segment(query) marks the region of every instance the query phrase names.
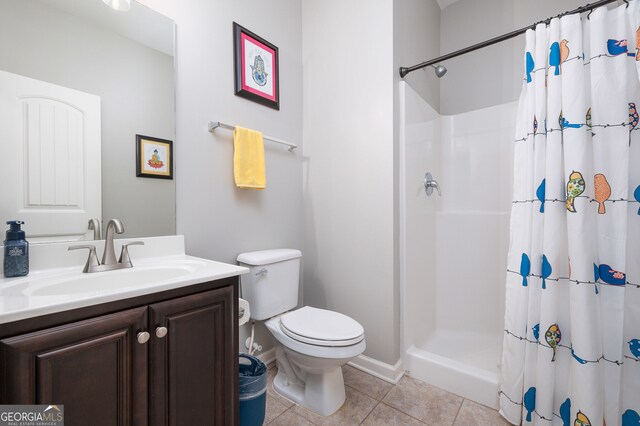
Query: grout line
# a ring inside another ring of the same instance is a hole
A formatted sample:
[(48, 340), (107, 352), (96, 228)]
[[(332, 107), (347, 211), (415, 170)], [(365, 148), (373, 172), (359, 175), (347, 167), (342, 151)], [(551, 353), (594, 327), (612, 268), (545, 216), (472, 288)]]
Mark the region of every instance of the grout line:
[(391, 386), (385, 393), (380, 400), (381, 401), (383, 401), (390, 392), (398, 386), (396, 383), (395, 385)]
[[(345, 386), (347, 386), (362, 393), (376, 400), (377, 401), (382, 401), (392, 389), (396, 387), (398, 385), (391, 385), (389, 388), (379, 399), (375, 396), (369, 394), (352, 386), (345, 383)], [(346, 366), (357, 371), (360, 373), (370, 377), (386, 385), (387, 385), (391, 384), (383, 380), (368, 373), (362, 371), (350, 366)], [(343, 370), (343, 377), (344, 375), (344, 368)]]
[[(379, 400), (372, 396), (366, 393), (351, 386), (345, 384), (345, 388), (347, 387), (351, 389), (351, 390), (363, 395), (377, 402), (381, 402)], [(347, 399), (348, 401), (348, 398)]]
[(382, 402), (377, 401), (377, 403), (376, 404), (360, 423), (360, 425), (364, 424), (364, 423), (367, 419), (380, 404)]
[[(359, 393), (363, 394), (363, 395), (372, 399), (376, 402), (381, 402), (384, 397), (383, 395), (383, 397), (379, 399), (376, 397), (372, 395), (370, 395), (364, 391), (363, 391), (345, 383), (343, 387), (348, 388)], [(388, 390), (386, 394), (385, 392), (385, 396), (389, 393)]]
[(287, 408), (287, 409), (266, 424), (267, 425), (268, 425), (272, 423), (277, 419), (285, 414), (286, 412), (290, 410), (290, 408)]
[(362, 394), (376, 401), (376, 402), (380, 402), (382, 400), (377, 398), (367, 393), (352, 386), (345, 383), (345, 388), (349, 388), (354, 391)]
[(423, 421), (420, 419), (415, 417), (408, 413), (407, 413), (400, 409), (392, 406), (382, 401), (380, 403), (388, 407), (393, 410), (397, 411), (417, 421), (422, 424), (429, 425), (424, 421)]
[[(301, 412), (307, 411), (313, 414), (317, 414), (305, 407), (298, 404), (298, 403), (294, 402), (292, 406), (289, 408), (294, 416), (299, 417), (311, 424), (316, 426), (320, 426), (320, 425), (312, 420), (312, 419), (308, 418), (302, 414), (299, 414), (295, 411), (292, 409), (296, 406), (300, 408)], [(324, 418), (322, 419), (326, 418), (328, 417), (322, 417)]]
[(463, 404), (466, 399), (464, 398), (462, 398), (462, 403), (461, 401), (460, 405), (453, 422), (452, 425), (452, 426), (456, 424), (455, 423), (461, 410)]
[(266, 424), (271, 424), (274, 420), (282, 415), (288, 411), (291, 407), (289, 407), (283, 404), (270, 395), (267, 394), (267, 398), (266, 402), (267, 406), (270, 402), (269, 401), (270, 398), (272, 403), (282, 406), (284, 409), (279, 415), (275, 417), (270, 421)]

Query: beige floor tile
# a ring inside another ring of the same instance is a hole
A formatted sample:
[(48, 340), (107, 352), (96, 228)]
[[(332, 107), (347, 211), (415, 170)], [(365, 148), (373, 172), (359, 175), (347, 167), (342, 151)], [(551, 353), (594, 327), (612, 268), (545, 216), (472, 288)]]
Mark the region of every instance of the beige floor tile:
[(267, 424), (279, 416), (289, 408), (279, 402), (274, 398), (267, 394), (266, 401), (266, 408), (265, 419), (264, 423)]
[(342, 367), (345, 385), (349, 386), (379, 401), (386, 395), (393, 386), (393, 385), (353, 367), (346, 365)]
[(383, 400), (384, 403), (396, 409), (422, 421), (431, 426), (451, 426), (453, 423), (463, 401), (463, 398), (440, 389), (405, 375), (396, 386), (387, 394)]
[[(510, 425), (495, 410), (457, 396), (413, 378), (405, 376), (396, 386), (390, 384), (350, 366), (344, 366), (343, 371), (346, 387), (347, 401), (333, 416), (323, 417), (299, 406), (279, 395), (273, 390), (272, 383), (277, 371), (274, 362), (269, 367), (265, 424), (272, 426), (292, 426), (335, 425), (344, 426), (353, 425), (376, 426), (420, 426), (426, 424), (430, 426), (506, 426)], [(377, 403), (381, 398), (383, 403)]]
[(292, 411), (306, 418), (306, 419), (319, 426), (355, 426), (360, 425), (377, 404), (376, 400), (360, 392), (346, 386), (346, 400), (342, 407), (337, 412), (330, 416), (324, 417), (302, 407), (295, 405), (290, 409)]
[(272, 397), (278, 402), (288, 408), (295, 404), (286, 398), (283, 397), (276, 392), (273, 388), (273, 380), (277, 373), (277, 369), (274, 364), (269, 364), (268, 369), (267, 395)]
[(364, 426), (424, 426), (425, 424), (395, 409), (390, 407), (383, 403), (379, 403), (369, 415), (362, 424)]
[(313, 424), (304, 418), (296, 414), (295, 414), (290, 408), (267, 425), (272, 426), (314, 426)]
[(464, 401), (453, 426), (466, 426), (470, 425), (479, 426), (509, 426), (510, 424), (495, 410), (469, 400), (464, 400)]

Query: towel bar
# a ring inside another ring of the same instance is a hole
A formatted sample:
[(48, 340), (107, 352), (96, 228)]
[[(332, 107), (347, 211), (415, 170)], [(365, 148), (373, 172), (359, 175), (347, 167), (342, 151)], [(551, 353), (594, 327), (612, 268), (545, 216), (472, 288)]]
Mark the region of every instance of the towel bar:
[[(236, 127), (231, 125), (220, 122), (215, 122), (212, 121), (208, 122), (208, 130), (213, 133), (216, 128), (221, 127), (230, 130), (235, 130)], [(269, 136), (263, 135), (263, 139), (267, 140), (288, 146), (288, 150), (292, 152), (297, 146), (297, 145), (275, 138)]]

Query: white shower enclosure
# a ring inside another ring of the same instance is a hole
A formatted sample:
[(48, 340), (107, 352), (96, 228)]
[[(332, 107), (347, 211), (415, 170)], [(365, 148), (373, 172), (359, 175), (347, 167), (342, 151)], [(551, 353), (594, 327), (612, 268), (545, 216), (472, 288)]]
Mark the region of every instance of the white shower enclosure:
[[(503, 330), (506, 263), (509, 240), (509, 216), (511, 208), (513, 149), (517, 103), (510, 103), (451, 116), (441, 116), (405, 82), (400, 82), (400, 238), (403, 365), (408, 374), (433, 385), (491, 407), (498, 408), (498, 386)], [(430, 197), (424, 193), (424, 175), (430, 171), (442, 190), (442, 197), (435, 190)]]

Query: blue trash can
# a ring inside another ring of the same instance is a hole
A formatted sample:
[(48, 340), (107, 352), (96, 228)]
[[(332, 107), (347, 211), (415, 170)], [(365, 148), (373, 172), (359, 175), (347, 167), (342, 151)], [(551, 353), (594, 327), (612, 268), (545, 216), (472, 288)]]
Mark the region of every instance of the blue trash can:
[(267, 371), (267, 366), (256, 357), (242, 353), (239, 353), (239, 414), (240, 426), (262, 426), (264, 422), (266, 405)]

